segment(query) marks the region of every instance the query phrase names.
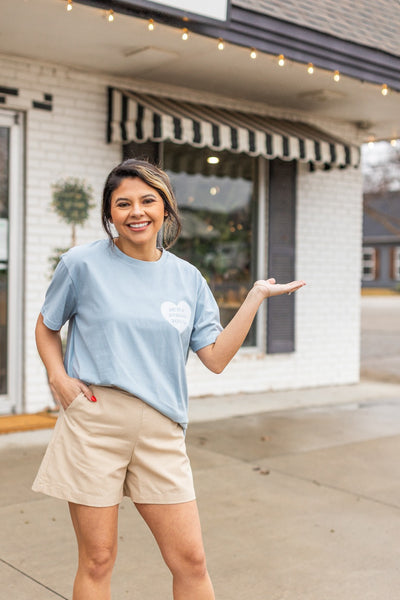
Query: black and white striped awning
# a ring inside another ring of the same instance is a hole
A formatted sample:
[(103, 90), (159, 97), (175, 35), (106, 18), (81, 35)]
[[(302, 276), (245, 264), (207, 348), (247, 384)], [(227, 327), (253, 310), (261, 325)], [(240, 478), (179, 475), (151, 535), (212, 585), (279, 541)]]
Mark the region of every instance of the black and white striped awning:
[(358, 166), (360, 159), (359, 147), (345, 143), (314, 127), (301, 122), (277, 119), (251, 113), (246, 113), (233, 110), (150, 95), (123, 89), (109, 88), (108, 127), (108, 142), (122, 142), (169, 141), (179, 144), (188, 144), (195, 147), (207, 147), (216, 151), (226, 150), (237, 153), (244, 153), (254, 156), (263, 156), (269, 159), (278, 158), (340, 167)]

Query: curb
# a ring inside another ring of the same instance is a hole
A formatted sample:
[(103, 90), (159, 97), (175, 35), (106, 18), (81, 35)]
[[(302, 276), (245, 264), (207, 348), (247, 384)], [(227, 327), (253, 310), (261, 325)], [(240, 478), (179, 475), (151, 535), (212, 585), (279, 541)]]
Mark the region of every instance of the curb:
[(54, 427), (57, 419), (57, 413), (45, 412), (39, 412), (41, 413), (29, 414), (9, 415), (0, 417), (0, 435), (4, 434), (35, 430), (40, 429), (48, 429)]

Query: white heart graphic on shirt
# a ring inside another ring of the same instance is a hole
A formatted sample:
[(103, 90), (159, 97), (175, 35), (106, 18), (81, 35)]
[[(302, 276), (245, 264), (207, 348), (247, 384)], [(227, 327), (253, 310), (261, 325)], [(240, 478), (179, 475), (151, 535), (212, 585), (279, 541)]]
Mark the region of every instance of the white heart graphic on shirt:
[(182, 301), (177, 304), (167, 301), (162, 303), (161, 308), (161, 312), (165, 320), (168, 322), (181, 333), (187, 328), (190, 322), (191, 315), (191, 311), (189, 305), (184, 301)]

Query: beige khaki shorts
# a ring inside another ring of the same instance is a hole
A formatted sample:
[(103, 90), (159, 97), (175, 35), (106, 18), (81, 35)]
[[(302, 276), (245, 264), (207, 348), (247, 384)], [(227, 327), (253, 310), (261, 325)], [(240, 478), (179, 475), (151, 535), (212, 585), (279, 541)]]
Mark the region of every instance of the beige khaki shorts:
[(98, 402), (90, 402), (82, 393), (77, 396), (65, 411), (61, 410), (55, 428), (32, 489), (70, 502), (97, 507), (111, 506), (120, 503), (124, 495), (130, 497), (135, 503), (172, 504), (195, 500), (192, 472), (186, 450), (184, 434), (182, 427), (137, 398), (119, 389), (96, 386), (90, 386)]

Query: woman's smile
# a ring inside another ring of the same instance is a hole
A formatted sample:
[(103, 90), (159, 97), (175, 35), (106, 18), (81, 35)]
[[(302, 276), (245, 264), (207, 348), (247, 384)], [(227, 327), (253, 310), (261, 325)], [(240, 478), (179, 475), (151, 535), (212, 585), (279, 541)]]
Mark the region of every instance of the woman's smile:
[(132, 223), (128, 224), (128, 227), (134, 230), (142, 230), (146, 228), (152, 222), (148, 221), (144, 221), (146, 222), (136, 223)]

